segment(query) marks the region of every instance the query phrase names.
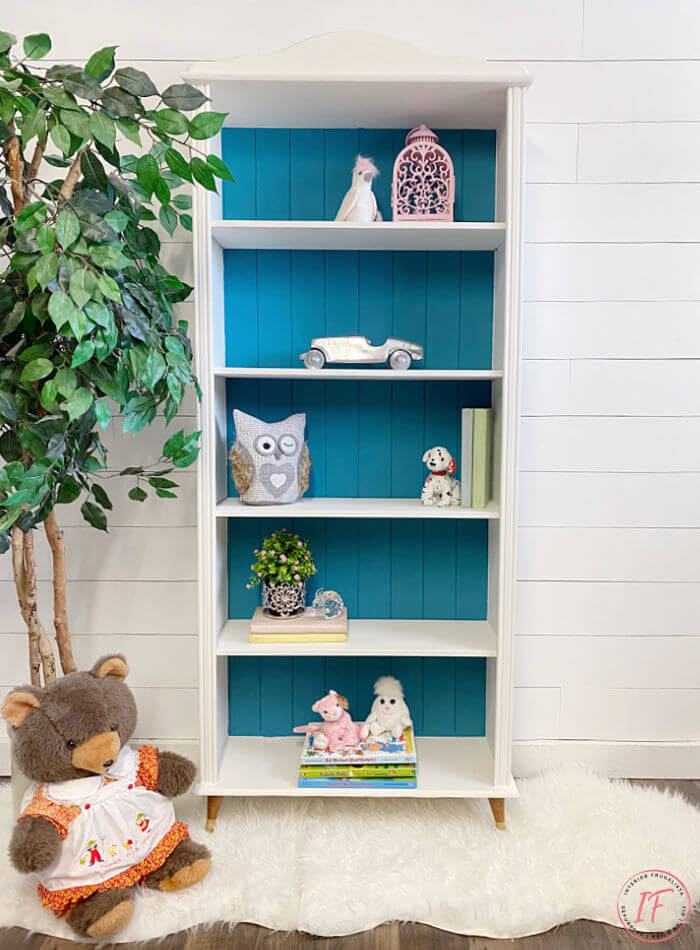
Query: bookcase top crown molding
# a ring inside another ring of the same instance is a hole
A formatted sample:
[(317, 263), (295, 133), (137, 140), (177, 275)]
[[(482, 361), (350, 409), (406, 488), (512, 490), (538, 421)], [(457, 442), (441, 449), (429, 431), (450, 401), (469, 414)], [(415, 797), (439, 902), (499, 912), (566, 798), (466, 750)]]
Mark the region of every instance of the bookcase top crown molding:
[(240, 56), (228, 61), (194, 62), (183, 76), (189, 82), (209, 85), (218, 106), (231, 112), (227, 124), (239, 126), (328, 127), (358, 126), (368, 128), (402, 124), (410, 128), (417, 114), (432, 128), (496, 127), (505, 110), (505, 92), (508, 87), (528, 87), (533, 77), (520, 65), (438, 54), (382, 34), (366, 31), (341, 31), (309, 37), (281, 51)]

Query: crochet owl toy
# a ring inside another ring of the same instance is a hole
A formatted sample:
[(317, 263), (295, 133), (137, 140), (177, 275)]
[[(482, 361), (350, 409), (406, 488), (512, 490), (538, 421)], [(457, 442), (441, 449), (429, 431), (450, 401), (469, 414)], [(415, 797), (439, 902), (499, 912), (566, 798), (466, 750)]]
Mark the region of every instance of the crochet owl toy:
[(291, 503), (297, 500), (308, 490), (311, 462), (304, 436), (306, 417), (304, 413), (294, 414), (279, 422), (267, 423), (237, 409), (233, 413), (236, 435), (236, 440), (230, 452), (232, 471), (235, 487), (243, 503), (254, 505)]
[(208, 873), (211, 861), (208, 849), (190, 839), (187, 826), (176, 820), (171, 799), (187, 791), (195, 777), (195, 764), (181, 756), (146, 745), (134, 750), (126, 744), (135, 729), (137, 713), (134, 697), (124, 681), (129, 669), (122, 655), (110, 655), (98, 660), (91, 670), (71, 673), (42, 688), (26, 685), (7, 694), (1, 711), (8, 723), (14, 756), (22, 772), (35, 783), (26, 792), (9, 847), (10, 861), (19, 872), (37, 874), (39, 900), (59, 917), (64, 916), (77, 935), (102, 939), (111, 938), (127, 924), (133, 914), (135, 885), (170, 892), (194, 885)]

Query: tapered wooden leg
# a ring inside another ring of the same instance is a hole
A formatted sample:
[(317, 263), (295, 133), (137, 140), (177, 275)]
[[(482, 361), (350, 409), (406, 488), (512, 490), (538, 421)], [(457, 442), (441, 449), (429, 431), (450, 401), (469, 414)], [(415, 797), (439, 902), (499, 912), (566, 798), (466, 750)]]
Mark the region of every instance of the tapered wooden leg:
[(505, 815), (505, 799), (501, 798), (489, 798), (489, 801), (496, 826), (500, 830), (506, 830)]
[(206, 830), (209, 832), (213, 832), (215, 828), (215, 824), (223, 800), (223, 796), (207, 796), (207, 813)]

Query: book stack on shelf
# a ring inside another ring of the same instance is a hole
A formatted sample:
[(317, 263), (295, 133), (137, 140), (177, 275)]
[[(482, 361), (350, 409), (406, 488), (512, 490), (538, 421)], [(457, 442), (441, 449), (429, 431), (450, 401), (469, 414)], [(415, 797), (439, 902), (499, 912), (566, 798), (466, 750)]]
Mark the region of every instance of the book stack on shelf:
[(462, 408), (462, 455), (461, 478), (461, 506), (477, 509), (486, 509), (491, 497), (491, 472), (492, 410), (487, 408)]
[(412, 727), (407, 727), (398, 740), (386, 733), (361, 739), (357, 745), (345, 747), (334, 752), (314, 748), (314, 733), (307, 734), (302, 751), (298, 784), (299, 788), (358, 788), (415, 789), (417, 785), (417, 760)]
[(319, 614), (311, 607), (307, 607), (300, 616), (279, 618), (265, 616), (262, 607), (257, 607), (250, 623), (249, 636), (249, 643), (306, 643), (329, 642), (346, 642), (348, 638), (347, 633), (347, 611), (344, 606), (337, 616), (329, 618)]

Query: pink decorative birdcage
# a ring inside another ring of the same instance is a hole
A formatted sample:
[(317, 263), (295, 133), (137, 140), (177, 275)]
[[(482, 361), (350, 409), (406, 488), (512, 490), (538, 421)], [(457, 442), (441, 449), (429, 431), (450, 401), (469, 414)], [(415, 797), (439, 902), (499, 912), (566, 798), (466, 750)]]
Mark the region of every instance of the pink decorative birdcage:
[(408, 133), (405, 146), (399, 153), (394, 163), (392, 187), (392, 202), (393, 220), (454, 221), (455, 180), (453, 162), (447, 151), (438, 144), (438, 136), (423, 124)]

